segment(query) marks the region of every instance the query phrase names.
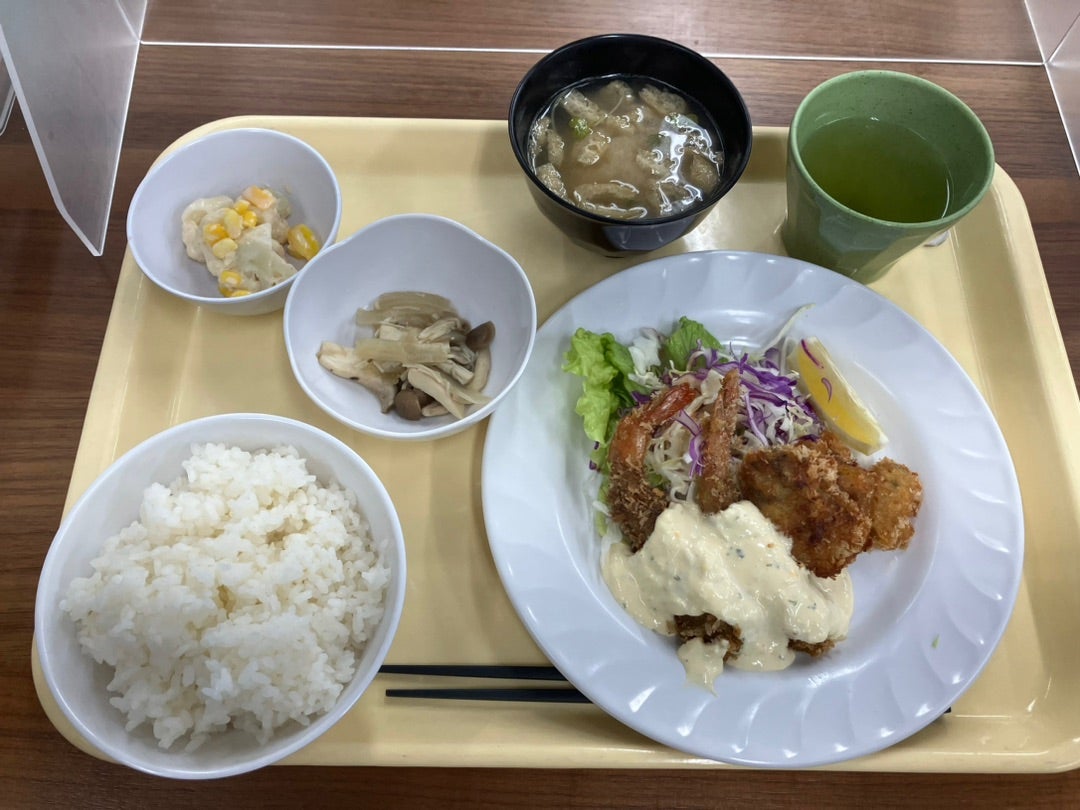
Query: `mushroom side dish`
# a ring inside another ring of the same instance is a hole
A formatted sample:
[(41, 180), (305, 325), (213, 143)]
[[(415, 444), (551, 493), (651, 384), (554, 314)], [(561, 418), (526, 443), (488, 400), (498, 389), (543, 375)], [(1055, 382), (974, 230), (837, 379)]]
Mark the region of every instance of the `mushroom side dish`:
[(320, 365), (336, 375), (359, 383), (376, 395), (383, 413), (393, 411), (402, 418), (413, 421), (448, 414), (461, 420), (471, 407), (485, 404), (491, 399), (483, 393), (491, 371), (491, 345), (495, 336), (495, 326), (490, 320), (474, 327), (460, 315), (448, 299), (428, 292), (404, 291), (381, 294), (370, 308), (361, 308), (356, 313), (355, 324), (363, 330), (372, 329), (372, 336), (359, 336), (351, 347), (324, 340), (317, 354)]

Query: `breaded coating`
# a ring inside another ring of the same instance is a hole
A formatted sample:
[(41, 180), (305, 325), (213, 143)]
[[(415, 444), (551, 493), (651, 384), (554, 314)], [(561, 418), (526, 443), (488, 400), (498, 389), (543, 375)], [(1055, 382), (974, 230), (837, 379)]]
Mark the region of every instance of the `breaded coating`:
[[(729, 645), (724, 657), (725, 662), (734, 658), (740, 653), (743, 642), (739, 628), (718, 618), (709, 612), (701, 615), (678, 615), (674, 617), (677, 637), (681, 645), (695, 638), (700, 638), (706, 643), (715, 643), (725, 640)], [(797, 652), (801, 652), (814, 657), (820, 657), (832, 649), (836, 643), (836, 639), (828, 639), (822, 642), (812, 643), (789, 638), (788, 647)]]
[(861, 466), (835, 433), (827, 432), (822, 437), (824, 445), (838, 460), (838, 483), (871, 518), (870, 549), (890, 551), (906, 548), (914, 532), (913, 520), (917, 515), (922, 503), (922, 486), (917, 474), (904, 465), (886, 457), (867, 469)]
[(617, 426), (609, 448), (610, 478), (608, 501), (612, 521), (618, 526), (633, 552), (638, 551), (652, 533), (656, 520), (668, 505), (667, 493), (648, 482), (645, 466), (645, 458), (655, 430), (670, 421), (697, 397), (697, 391), (688, 385), (679, 385), (668, 389), (648, 402), (638, 406), (625, 415)]
[(744, 461), (738, 477), (745, 498), (754, 503), (780, 530), (793, 539), (792, 553), (796, 560), (820, 577), (833, 578), (865, 549), (893, 550), (906, 548), (914, 532), (913, 522), (922, 504), (922, 487), (918, 475), (896, 461), (885, 458), (869, 468), (861, 466), (837, 435), (827, 431), (819, 440), (751, 452)]
[(676, 632), (680, 644), (685, 643), (695, 638), (700, 638), (706, 643), (715, 643), (721, 641), (727, 641), (729, 646), (724, 656), (725, 661), (732, 659), (741, 651), (742, 643), (742, 637), (739, 628), (719, 619), (711, 613), (706, 613), (699, 615), (678, 615), (674, 617)]
[(921, 506), (923, 491), (918, 475), (902, 464), (887, 458), (878, 462), (872, 469), (878, 483), (868, 503), (861, 504), (870, 512), (872, 522), (871, 537), (872, 548), (876, 550), (896, 550), (906, 548), (914, 533), (914, 520)]
[(788, 645), (789, 648), (798, 652), (802, 652), (814, 657), (820, 657), (832, 649), (836, 643), (836, 639), (828, 639), (822, 642), (814, 643), (806, 642), (795, 639), (790, 639)]
[(740, 388), (740, 373), (734, 369), (724, 375), (720, 392), (712, 406), (709, 418), (705, 428), (702, 452), (702, 472), (696, 483), (696, 501), (706, 515), (718, 513), (740, 499), (739, 487), (732, 468), (732, 448), (737, 423)]
[(739, 472), (739, 481), (744, 498), (750, 501), (783, 533), (793, 540), (792, 556), (817, 576), (825, 578), (835, 577), (863, 551), (869, 547), (871, 519), (840, 486), (838, 480), (839, 461), (824, 442), (803, 442), (750, 452), (744, 459)]
[(632, 551), (637, 552), (645, 544), (652, 532), (657, 520), (669, 504), (667, 494), (661, 489), (651, 486), (643, 476), (622, 470), (616, 472), (614, 467), (611, 479), (612, 483), (608, 496), (611, 519), (619, 528)]

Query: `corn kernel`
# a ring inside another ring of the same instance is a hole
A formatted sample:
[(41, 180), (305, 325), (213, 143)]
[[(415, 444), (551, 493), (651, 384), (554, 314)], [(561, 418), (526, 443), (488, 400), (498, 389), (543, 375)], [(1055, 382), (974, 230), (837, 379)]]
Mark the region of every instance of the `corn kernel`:
[(275, 199), (272, 193), (265, 189), (255, 186), (250, 186), (242, 192), (242, 196), (252, 203), (257, 208), (261, 210), (266, 210), (274, 205)]
[(232, 290), (223, 293), (225, 296), (230, 298), (235, 297), (240, 297), (250, 295), (252, 291), (245, 289), (238, 289)]
[(250, 201), (239, 197), (233, 205), (233, 209), (239, 214), (243, 214), (250, 209)]
[(258, 218), (255, 211), (248, 209), (241, 213), (241, 217), (243, 224), (246, 228), (255, 228), (258, 223)]
[(225, 226), (220, 222), (213, 222), (203, 226), (203, 234), (206, 244), (211, 245), (228, 236)]
[(247, 294), (243, 287), (243, 278), (239, 271), (228, 269), (222, 271), (218, 278), (219, 286), (219, 290), (224, 297), (234, 297), (238, 294)]
[(227, 231), (228, 237), (234, 240), (239, 238), (243, 231), (243, 221), (241, 215), (231, 208), (225, 210), (223, 216), (222, 223)]
[(309, 260), (315, 256), (320, 248), (320, 243), (306, 224), (301, 224), (289, 229), (287, 236), (287, 244), (288, 252), (295, 257)]
[(231, 253), (236, 251), (237, 247), (237, 243), (232, 239), (227, 237), (218, 241), (211, 247), (211, 251), (216, 258), (223, 259)]
[(243, 279), (240, 273), (234, 270), (223, 270), (219, 276), (219, 286), (231, 289), (239, 288), (242, 285)]

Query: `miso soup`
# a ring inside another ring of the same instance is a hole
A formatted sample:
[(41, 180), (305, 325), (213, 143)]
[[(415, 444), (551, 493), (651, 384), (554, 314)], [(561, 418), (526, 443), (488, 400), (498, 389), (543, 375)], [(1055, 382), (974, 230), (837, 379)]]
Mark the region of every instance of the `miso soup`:
[(532, 170), (548, 189), (581, 209), (597, 215), (623, 220), (650, 219), (679, 214), (697, 205), (719, 184), (724, 156), (715, 125), (693, 101), (658, 81), (636, 77), (605, 78), (583, 81), (559, 93), (537, 118), (530, 132), (529, 155)]

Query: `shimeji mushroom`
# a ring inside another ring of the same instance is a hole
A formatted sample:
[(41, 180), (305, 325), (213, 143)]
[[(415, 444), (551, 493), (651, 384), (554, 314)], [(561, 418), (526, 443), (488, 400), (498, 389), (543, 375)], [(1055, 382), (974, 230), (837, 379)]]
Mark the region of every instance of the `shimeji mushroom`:
[(319, 363), (336, 375), (359, 382), (377, 395), (383, 413), (392, 410), (408, 420), (450, 414), (459, 419), (465, 416), (470, 406), (487, 403), (491, 398), (481, 393), (490, 376), (492, 365), (490, 346), (495, 336), (495, 326), (489, 320), (472, 329), (447, 299), (430, 293), (398, 292), (381, 295), (370, 309), (359, 309), (354, 319), (358, 326), (373, 328), (374, 336), (357, 338), (351, 348), (324, 341), (318, 353)]
[(478, 392), (469, 390), (438, 371), (426, 366), (413, 366), (408, 369), (407, 380), (414, 388), (424, 391), (459, 419), (465, 416), (467, 406), (471, 404), (483, 404), (489, 401), (488, 397)]
[(398, 389), (399, 374), (381, 372), (372, 361), (359, 358), (353, 349), (327, 341), (321, 344), (317, 357), (322, 366), (337, 376), (358, 382), (375, 394), (384, 413), (389, 411), (394, 406), (394, 398)]

